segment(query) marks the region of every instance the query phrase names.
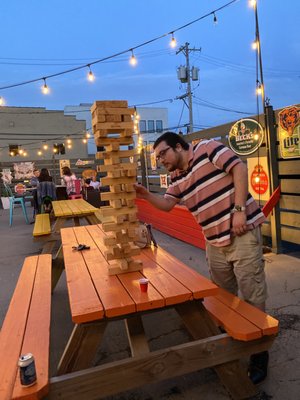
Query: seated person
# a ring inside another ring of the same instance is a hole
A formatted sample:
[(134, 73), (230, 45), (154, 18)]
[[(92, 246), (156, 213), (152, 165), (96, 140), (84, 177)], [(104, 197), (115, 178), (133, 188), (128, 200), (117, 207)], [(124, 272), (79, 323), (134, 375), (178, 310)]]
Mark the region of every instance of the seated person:
[(100, 182), (98, 181), (96, 176), (94, 174), (91, 179), (90, 185), (94, 188), (94, 189), (99, 190), (100, 186)]
[(56, 198), (56, 187), (52, 180), (52, 178), (49, 173), (49, 171), (45, 168), (44, 167), (41, 171), (39, 178), (39, 182), (37, 186), (37, 200), (39, 211), (40, 212), (45, 211), (46, 213), (50, 213), (52, 209), (52, 201), (57, 199)]

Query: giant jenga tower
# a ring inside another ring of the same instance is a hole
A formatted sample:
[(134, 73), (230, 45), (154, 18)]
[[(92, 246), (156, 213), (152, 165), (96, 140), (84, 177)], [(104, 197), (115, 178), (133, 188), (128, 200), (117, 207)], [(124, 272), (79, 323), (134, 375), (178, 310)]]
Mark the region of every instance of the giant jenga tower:
[(134, 125), (132, 118), (134, 113), (134, 109), (128, 107), (127, 101), (96, 101), (93, 105), (91, 110), (92, 114), (92, 125), (96, 145), (105, 148), (105, 150), (97, 153), (97, 158), (104, 159), (104, 165), (97, 167), (101, 172), (105, 172), (107, 175), (101, 179), (102, 186), (109, 186), (110, 191), (106, 193), (101, 193), (101, 200), (105, 201), (109, 201), (110, 206), (101, 208), (102, 214), (104, 220), (102, 225), (104, 232), (109, 232), (103, 242), (107, 248), (105, 256), (108, 261), (114, 260), (114, 262), (109, 262), (109, 274), (118, 274), (124, 272), (134, 271), (143, 269), (141, 261), (133, 260), (132, 256), (140, 253), (140, 249), (133, 243), (136, 238), (136, 228), (138, 227), (137, 210), (134, 200), (137, 195), (133, 186), (136, 181), (137, 166), (136, 162), (130, 162), (129, 158), (134, 156), (137, 152), (133, 149), (128, 151), (128, 146), (134, 143), (133, 137)]

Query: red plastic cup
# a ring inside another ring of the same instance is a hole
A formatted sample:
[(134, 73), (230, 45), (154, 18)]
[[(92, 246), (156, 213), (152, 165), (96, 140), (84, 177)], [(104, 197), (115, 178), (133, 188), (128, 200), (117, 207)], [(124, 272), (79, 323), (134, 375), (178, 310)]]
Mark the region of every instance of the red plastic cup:
[(140, 279), (139, 280), (140, 288), (142, 292), (147, 292), (148, 288), (148, 284), (149, 280), (146, 278), (142, 278)]

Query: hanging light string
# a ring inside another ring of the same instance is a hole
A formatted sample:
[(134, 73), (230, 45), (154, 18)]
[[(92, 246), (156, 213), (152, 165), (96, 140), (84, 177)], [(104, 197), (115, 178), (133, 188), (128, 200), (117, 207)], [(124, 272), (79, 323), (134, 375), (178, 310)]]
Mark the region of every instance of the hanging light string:
[(161, 35), (130, 48), (119, 52), (109, 56), (96, 60), (87, 64), (76, 67), (42, 77), (22, 82), (4, 86), (0, 87), (0, 90), (8, 89), (11, 88), (25, 85), (47, 79), (59, 76), (80, 70), (85, 68), (89, 68), (91, 66), (111, 59), (127, 53), (133, 53), (133, 50), (143, 47), (149, 44), (159, 40), (169, 35), (174, 36), (174, 33), (186, 28), (191, 25), (210, 16), (239, 1), (240, 0), (231, 0), (231, 1), (216, 9), (202, 16), (179, 27), (167, 33)]

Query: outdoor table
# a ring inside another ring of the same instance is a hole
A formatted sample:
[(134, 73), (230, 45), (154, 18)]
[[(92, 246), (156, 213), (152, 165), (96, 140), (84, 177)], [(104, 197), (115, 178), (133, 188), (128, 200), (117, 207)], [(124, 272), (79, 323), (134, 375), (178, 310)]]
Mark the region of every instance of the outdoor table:
[(94, 224), (99, 223), (99, 219), (95, 216), (95, 212), (99, 210), (94, 207), (84, 200), (82, 199), (77, 199), (75, 200), (64, 200), (52, 201), (53, 212), (56, 219), (56, 221), (52, 231), (57, 232), (64, 226), (65, 222), (69, 219), (73, 219), (75, 227), (76, 226), (80, 225), (79, 219), (84, 217), (89, 224)]
[[(49, 399), (61, 398), (66, 399), (81, 398), (97, 399), (135, 387), (209, 367), (214, 367), (224, 385), (237, 399), (241, 392), (253, 394), (256, 390), (237, 360), (246, 355), (245, 342), (240, 342), (221, 332), (204, 307), (202, 300), (209, 296), (216, 296), (220, 289), (210, 281), (162, 249), (153, 247), (141, 250), (141, 255), (133, 257), (143, 262), (143, 270), (115, 275), (108, 275), (108, 262), (103, 255), (106, 249), (102, 241), (106, 234), (99, 224), (61, 229), (64, 262), (70, 307), (74, 328), (61, 358), (56, 377), (51, 378), (50, 385)], [(144, 330), (142, 318), (151, 313), (158, 319), (157, 311), (165, 310), (170, 308), (175, 308), (192, 338), (189, 342), (155, 351), (150, 351)], [(103, 337), (106, 326), (112, 321), (122, 321), (126, 330), (132, 357), (92, 367), (95, 355)], [(148, 292), (141, 292), (138, 280), (143, 277), (149, 278)], [(79, 251), (72, 249), (80, 243), (87, 245), (90, 249)]]

